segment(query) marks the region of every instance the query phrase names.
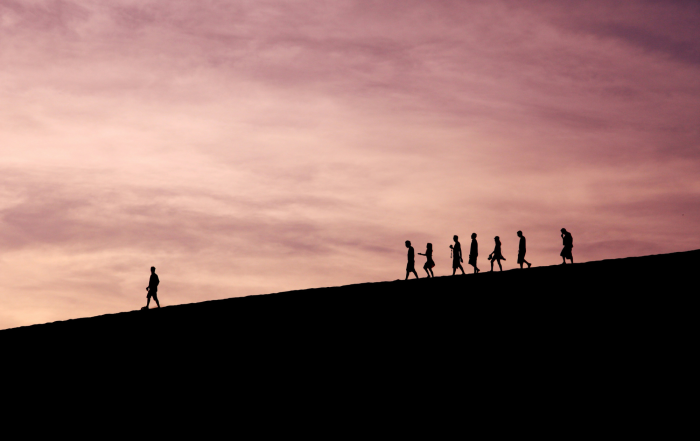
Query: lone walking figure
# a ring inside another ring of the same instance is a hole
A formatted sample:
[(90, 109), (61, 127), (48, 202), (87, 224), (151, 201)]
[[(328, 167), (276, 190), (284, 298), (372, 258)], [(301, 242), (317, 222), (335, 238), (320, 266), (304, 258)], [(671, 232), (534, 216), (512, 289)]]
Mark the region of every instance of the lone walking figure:
[(157, 291), (159, 283), (159, 277), (155, 272), (156, 268), (151, 266), (151, 275), (149, 281), (149, 286), (146, 288), (148, 293), (147, 296), (147, 305), (143, 309), (149, 309), (150, 301), (152, 297), (160, 309), (160, 305), (157, 296)]
[(519, 244), (518, 259), (517, 263), (520, 264), (520, 268), (523, 269), (523, 263), (527, 264), (528, 268), (530, 268), (532, 264), (525, 260), (526, 248), (526, 238), (523, 236), (522, 231), (518, 231), (516, 235), (520, 238), (519, 240)]
[(560, 255), (563, 259), (562, 264), (566, 264), (566, 259), (570, 259), (572, 264), (574, 263), (572, 254), (573, 242), (573, 238), (570, 232), (568, 232), (565, 228), (561, 228), (561, 236), (563, 240), (563, 248)]

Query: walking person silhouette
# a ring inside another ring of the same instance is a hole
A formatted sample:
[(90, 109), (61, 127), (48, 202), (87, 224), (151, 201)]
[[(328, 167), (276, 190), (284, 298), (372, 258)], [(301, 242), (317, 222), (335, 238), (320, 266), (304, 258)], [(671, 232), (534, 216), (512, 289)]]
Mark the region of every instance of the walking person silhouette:
[(501, 249), (501, 244), (499, 236), (494, 237), (495, 243), (495, 247), (493, 251), (489, 256), (489, 260), (491, 260), (491, 272), (493, 272), (493, 266), (495, 260), (498, 264), (500, 271), (502, 271), (502, 266), (500, 260), (507, 260), (502, 256)]
[(417, 253), (420, 255), (426, 256), (427, 258), (426, 262), (423, 267), (426, 272), (428, 277), (434, 277), (432, 269), (435, 265), (432, 257), (433, 253), (433, 247), (432, 243), (427, 243), (426, 250), (425, 254), (421, 253)]
[(478, 248), (478, 244), (476, 240), (477, 234), (472, 232), (471, 239), (472, 239), (470, 248), (468, 264), (472, 265), (474, 268), (474, 274), (480, 272), (477, 266)]
[(568, 232), (565, 228), (561, 228), (561, 236), (563, 240), (563, 248), (560, 255), (563, 259), (562, 264), (566, 264), (566, 259), (570, 259), (572, 264), (574, 263), (572, 254), (573, 242), (573, 238), (570, 232)]
[(449, 245), (452, 251), (453, 265), (453, 276), (455, 275), (457, 267), (461, 270), (463, 275), (465, 274), (464, 270), (461, 264), (463, 261), (461, 248), (461, 244), (458, 240), (458, 236), (454, 234), (453, 239), (456, 245)]
[(417, 272), (415, 270), (415, 262), (414, 249), (411, 245), (411, 242), (407, 240), (405, 244), (408, 249), (408, 255), (407, 253), (408, 261), (406, 271), (406, 276), (405, 280), (408, 280), (409, 274), (412, 272), (419, 279)]
[(523, 269), (523, 263), (527, 264), (528, 268), (530, 268), (532, 264), (525, 260), (526, 248), (526, 238), (523, 236), (522, 231), (518, 231), (516, 235), (520, 238), (519, 242), (518, 259), (517, 263), (520, 264), (520, 268)]
[(150, 301), (152, 297), (160, 309), (160, 305), (157, 296), (157, 291), (159, 283), (159, 277), (155, 272), (156, 268), (151, 266), (151, 275), (149, 281), (149, 286), (146, 288), (148, 293), (147, 296), (147, 305), (141, 309), (148, 310), (149, 308)]

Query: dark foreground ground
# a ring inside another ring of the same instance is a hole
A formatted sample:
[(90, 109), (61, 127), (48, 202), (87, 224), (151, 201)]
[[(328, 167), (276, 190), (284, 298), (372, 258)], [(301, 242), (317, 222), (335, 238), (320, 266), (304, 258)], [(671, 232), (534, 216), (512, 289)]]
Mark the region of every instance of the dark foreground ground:
[(535, 407), (541, 399), (556, 407), (572, 400), (582, 403), (597, 396), (597, 408), (613, 409), (618, 399), (646, 402), (654, 397), (691, 393), (687, 380), (697, 367), (696, 276), (700, 261), (700, 251), (452, 277), (362, 284), (229, 299), (114, 314), (0, 331), (6, 379), (32, 377), (37, 381), (88, 386), (104, 382), (124, 382), (131, 388), (151, 384), (168, 384), (209, 396), (220, 394), (236, 401), (254, 394), (257, 400), (278, 397), (284, 390), (298, 399), (316, 394), (364, 395), (364, 406), (375, 406), (385, 398), (410, 400), (425, 394), (447, 395), (461, 403), (483, 400), (484, 406), (494, 405), (503, 397)]

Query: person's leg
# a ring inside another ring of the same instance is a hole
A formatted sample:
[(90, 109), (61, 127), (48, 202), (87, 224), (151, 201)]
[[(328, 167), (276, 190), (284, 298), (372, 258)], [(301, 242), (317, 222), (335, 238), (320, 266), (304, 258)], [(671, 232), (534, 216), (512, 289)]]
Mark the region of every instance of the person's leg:
[(433, 268), (428, 269), (430, 270), (431, 277), (435, 278), (434, 273), (432, 269)]
[[(527, 264), (528, 268), (532, 267), (531, 266), (531, 263), (527, 262), (529, 261), (524, 260), (524, 263)], [(522, 265), (521, 263), (521, 267), (522, 269)]]
[(410, 272), (408, 271), (406, 271), (406, 275), (405, 280), (409, 280), (408, 279)]
[(496, 259), (491, 259), (491, 271), (490, 269), (491, 273), (493, 271), (493, 267), (494, 261)]
[(520, 262), (520, 269), (523, 269), (523, 262)]
[(499, 270), (502, 271), (501, 259), (497, 259), (498, 267), (499, 265)]
[(160, 307), (160, 306), (157, 296), (157, 294), (155, 294), (152, 296), (158, 307), (159, 309)]
[(424, 267), (424, 269), (426, 273), (428, 278), (430, 277), (430, 273), (428, 269)]
[(456, 272), (456, 270), (458, 268), (454, 267), (453, 267), (453, 274), (452, 275), (454, 276)]
[(413, 272), (417, 280), (419, 277), (416, 271), (415, 270), (414, 268)]
[(562, 265), (565, 265), (566, 263), (566, 259), (564, 256), (563, 259)]
[(147, 303), (146, 308), (148, 308), (150, 303), (151, 297), (151, 295), (148, 295), (147, 298)]

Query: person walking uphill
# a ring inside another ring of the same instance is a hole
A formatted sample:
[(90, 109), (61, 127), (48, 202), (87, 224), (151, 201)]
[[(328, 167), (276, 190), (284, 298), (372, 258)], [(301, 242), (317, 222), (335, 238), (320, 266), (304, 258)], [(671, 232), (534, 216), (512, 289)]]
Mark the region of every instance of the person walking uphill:
[(520, 266), (521, 270), (523, 267), (523, 263), (527, 264), (528, 268), (530, 268), (532, 264), (525, 260), (526, 248), (526, 238), (523, 236), (522, 231), (518, 231), (516, 235), (520, 238), (519, 241), (518, 260), (517, 262)]
[(465, 274), (464, 270), (461, 264), (463, 261), (461, 248), (461, 244), (458, 240), (458, 236), (456, 235), (452, 237), (455, 243), (455, 246), (450, 245), (451, 250), (452, 248), (453, 268), (453, 276), (455, 275), (457, 267), (461, 270), (463, 275)]
[(409, 274), (412, 272), (419, 279), (417, 272), (415, 270), (415, 256), (414, 249), (411, 245), (411, 242), (407, 240), (405, 244), (408, 249), (408, 253), (407, 255), (408, 261), (406, 269), (406, 276), (405, 280), (408, 280)]
[(502, 271), (502, 266), (500, 260), (507, 260), (503, 256), (501, 252), (501, 244), (499, 236), (494, 237), (495, 247), (493, 252), (489, 256), (489, 260), (491, 260), (491, 272), (493, 272), (493, 266), (495, 260), (498, 264), (500, 271)]
[(434, 279), (434, 274), (432, 268), (436, 266), (433, 260), (433, 248), (432, 243), (427, 243), (426, 250), (425, 254), (421, 253), (417, 254), (422, 255), (427, 258), (426, 262), (423, 267), (427, 274), (427, 278), (433, 277)]
[(468, 263), (473, 266), (475, 274), (481, 271), (477, 268), (478, 247), (478, 243), (476, 239), (477, 235), (476, 233), (472, 233), (471, 238), (472, 239), (470, 248), (469, 257)]
[(563, 263), (561, 264), (566, 264), (566, 259), (570, 259), (573, 265), (572, 247), (573, 249), (573, 238), (570, 232), (568, 232), (565, 228), (561, 228), (561, 236), (563, 240), (563, 248), (560, 255), (563, 259)]
[(149, 286), (146, 288), (148, 293), (147, 296), (147, 305), (141, 309), (148, 310), (151, 298), (152, 297), (160, 309), (159, 301), (157, 297), (157, 291), (159, 283), (159, 278), (155, 271), (156, 267), (151, 267), (151, 275), (149, 281)]

